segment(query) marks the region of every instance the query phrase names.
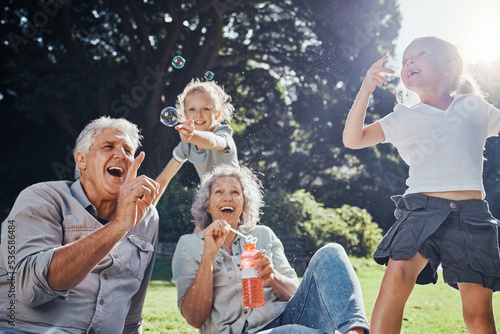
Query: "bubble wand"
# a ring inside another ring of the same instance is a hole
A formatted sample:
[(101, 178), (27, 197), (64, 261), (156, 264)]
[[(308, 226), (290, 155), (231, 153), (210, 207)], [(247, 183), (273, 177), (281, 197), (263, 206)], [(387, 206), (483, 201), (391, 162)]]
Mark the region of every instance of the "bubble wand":
[(246, 235), (234, 229), (227, 223), (226, 224), (225, 229), (228, 230), (229, 230), (239, 235), (244, 238), (247, 243), (251, 243), (256, 244), (256, 243), (258, 239), (257, 237), (250, 235)]

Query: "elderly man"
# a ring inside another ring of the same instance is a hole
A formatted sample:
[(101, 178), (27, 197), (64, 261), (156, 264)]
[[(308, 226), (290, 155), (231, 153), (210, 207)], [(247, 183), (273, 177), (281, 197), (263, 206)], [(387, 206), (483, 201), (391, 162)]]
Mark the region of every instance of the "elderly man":
[(137, 126), (125, 120), (102, 117), (88, 124), (77, 139), (74, 154), (76, 165), (76, 182), (60, 181), (35, 184), (22, 191), (15, 203), (7, 219), (2, 223), (0, 261), (0, 333), (61, 333), (140, 333), (142, 324), (141, 313), (148, 283), (153, 269), (158, 230), (158, 213), (151, 204), (158, 195), (159, 185), (153, 180), (143, 175), (137, 177), (137, 171), (144, 158), (143, 151), (134, 160), (134, 154), (140, 143), (141, 138)]

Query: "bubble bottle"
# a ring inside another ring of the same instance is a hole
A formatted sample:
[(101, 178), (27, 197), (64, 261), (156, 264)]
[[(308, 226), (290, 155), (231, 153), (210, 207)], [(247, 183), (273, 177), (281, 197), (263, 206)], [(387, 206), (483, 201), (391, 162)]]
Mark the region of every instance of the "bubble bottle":
[(264, 306), (264, 302), (263, 281), (261, 277), (257, 277), (257, 272), (254, 268), (254, 266), (258, 260), (254, 259), (254, 255), (258, 252), (254, 243), (249, 243), (244, 245), (244, 250), (241, 255), (242, 286), (243, 298), (243, 306), (246, 308), (258, 308)]

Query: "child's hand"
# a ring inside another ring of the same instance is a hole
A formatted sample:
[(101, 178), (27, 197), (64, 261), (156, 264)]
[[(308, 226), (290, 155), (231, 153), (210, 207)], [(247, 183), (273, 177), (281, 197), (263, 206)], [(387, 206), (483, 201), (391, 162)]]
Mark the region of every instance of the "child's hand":
[(183, 123), (176, 126), (175, 129), (179, 131), (180, 139), (183, 141), (189, 142), (193, 136), (193, 133), (195, 129), (194, 122), (194, 120), (185, 120)]
[(383, 63), (388, 59), (388, 55), (385, 55), (374, 63), (367, 72), (367, 73), (360, 89), (372, 93), (377, 85), (379, 87), (383, 84), (387, 85), (389, 81), (380, 73), (385, 73), (394, 74), (395, 72), (394, 70), (384, 67), (382, 67)]

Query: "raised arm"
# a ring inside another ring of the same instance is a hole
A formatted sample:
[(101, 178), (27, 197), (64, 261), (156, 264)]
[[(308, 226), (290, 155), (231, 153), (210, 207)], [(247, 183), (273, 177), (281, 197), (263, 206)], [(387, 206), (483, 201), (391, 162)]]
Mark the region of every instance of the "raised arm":
[(207, 227), (204, 231), (204, 250), (199, 267), (194, 280), (185, 293), (182, 300), (182, 314), (188, 323), (195, 328), (200, 328), (210, 315), (212, 309), (213, 299), (213, 263), (216, 255), (229, 232), (224, 228), (226, 224), (224, 221), (218, 220)]
[(158, 176), (156, 179), (159, 185), (159, 192), (158, 196), (154, 199), (153, 205), (156, 206), (162, 196), (168, 185), (171, 180), (179, 170), (182, 167), (183, 163), (179, 162), (172, 157), (164, 169)]
[(50, 287), (56, 291), (63, 291), (71, 289), (80, 283), (92, 270), (113, 248), (123, 237), (127, 232), (144, 218), (158, 193), (158, 184), (153, 180), (143, 175), (136, 177), (138, 169), (144, 158), (144, 154), (142, 151), (129, 168), (125, 177), (125, 181), (120, 189), (115, 216), (109, 223), (85, 237), (75, 242), (60, 247), (55, 250), (46, 279)]
[(394, 74), (393, 70), (382, 66), (389, 56), (385, 55), (371, 66), (366, 75), (359, 92), (348, 115), (345, 125), (343, 136), (344, 145), (349, 148), (356, 149), (367, 147), (384, 141), (385, 137), (381, 127), (377, 122), (365, 127), (364, 122), (370, 96), (376, 86), (387, 85), (387, 80), (381, 73), (387, 73)]

